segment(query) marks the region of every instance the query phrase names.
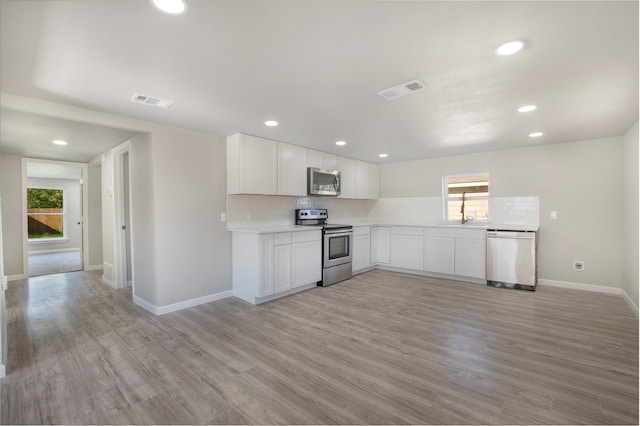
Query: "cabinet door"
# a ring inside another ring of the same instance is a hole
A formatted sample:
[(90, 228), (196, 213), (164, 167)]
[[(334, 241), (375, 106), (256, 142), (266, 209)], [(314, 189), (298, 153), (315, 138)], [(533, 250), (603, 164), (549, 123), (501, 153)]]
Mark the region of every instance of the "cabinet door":
[(424, 243), (424, 236), (420, 235), (400, 235), (392, 234), (391, 239), (390, 253), (391, 266), (402, 268), (417, 270), (423, 270), (424, 254), (423, 255)]
[(339, 170), (336, 163), (336, 155), (328, 153), (310, 149), (307, 152), (307, 157), (308, 167), (313, 167), (318, 168), (329, 171)]
[(379, 190), (378, 175), (378, 165), (376, 164), (355, 160), (356, 171), (355, 184), (356, 184), (355, 193), (355, 198), (373, 199), (377, 199)]
[(456, 238), (455, 243), (455, 275), (482, 279), (486, 278), (486, 239), (464, 238)]
[(322, 242), (319, 240), (299, 243), (295, 243), (291, 245), (292, 267), (292, 288), (312, 283), (316, 283), (322, 280)]
[(306, 196), (306, 187), (307, 153), (307, 149), (302, 147), (283, 143), (278, 143), (278, 165), (277, 172), (278, 176), (277, 195)]
[(455, 240), (453, 237), (437, 236), (429, 236), (427, 239), (426, 271), (452, 275), (454, 274), (454, 262)]
[(260, 274), (259, 297), (262, 297), (270, 295), (274, 293), (274, 277), (273, 240), (273, 234), (264, 234), (260, 236)]
[(355, 198), (356, 178), (356, 160), (338, 156), (336, 162), (336, 168), (341, 174), (341, 194), (339, 198)]
[(374, 264), (379, 263), (386, 264), (390, 263), (390, 227), (371, 227), (371, 263)]
[(248, 135), (242, 135), (242, 139), (240, 155), (240, 192), (250, 194), (267, 194), (272, 195), (277, 194), (277, 159), (278, 155), (277, 151), (278, 143), (273, 141)]
[(274, 282), (274, 293), (282, 292), (291, 288), (291, 244), (285, 244), (283, 245), (278, 245), (273, 247)]
[(352, 262), (352, 271), (355, 272), (360, 270), (365, 269), (371, 266), (371, 240), (370, 235), (354, 235), (353, 239)]

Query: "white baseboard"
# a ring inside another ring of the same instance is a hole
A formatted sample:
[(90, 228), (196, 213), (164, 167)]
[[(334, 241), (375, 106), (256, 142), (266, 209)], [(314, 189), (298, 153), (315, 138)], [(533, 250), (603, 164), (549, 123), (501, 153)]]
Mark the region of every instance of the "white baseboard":
[(624, 289), (620, 289), (622, 290), (622, 295), (625, 300), (627, 303), (631, 308), (637, 317), (639, 317), (639, 311), (638, 307)]
[(538, 285), (563, 288), (574, 289), (601, 293), (621, 295), (637, 317), (639, 316), (639, 311), (637, 306), (624, 289), (617, 287), (611, 287), (588, 284), (580, 283), (559, 281), (543, 279), (538, 279)]
[(89, 265), (84, 267), (84, 271), (92, 271), (103, 270), (103, 265), (101, 264), (97, 264), (99, 265)]
[(18, 274), (14, 275), (10, 275), (6, 277), (9, 282), (14, 281), (23, 280), (28, 278), (27, 275), (23, 274)]
[(587, 291), (604, 293), (611, 294), (622, 294), (622, 289), (618, 287), (611, 287), (588, 284), (572, 282), (560, 281), (545, 279), (540, 279), (536, 280), (538, 285), (564, 288), (582, 290)]
[(231, 290), (221, 292), (176, 303), (162, 306), (156, 306), (136, 296), (133, 297), (133, 302), (148, 311), (156, 315), (161, 315), (200, 305), (231, 297), (233, 294)]
[(52, 254), (56, 253), (81, 252), (80, 248), (67, 248), (65, 249), (60, 249), (38, 250), (33, 250), (28, 251), (28, 255)]

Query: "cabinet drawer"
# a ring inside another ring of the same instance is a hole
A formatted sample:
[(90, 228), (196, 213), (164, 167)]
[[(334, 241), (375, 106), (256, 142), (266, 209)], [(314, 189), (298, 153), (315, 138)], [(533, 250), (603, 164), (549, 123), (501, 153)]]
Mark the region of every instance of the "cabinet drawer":
[(413, 227), (397, 226), (393, 226), (391, 229), (391, 234), (394, 235), (406, 235), (423, 236), (424, 234), (424, 229), (421, 227)]
[(291, 242), (294, 243), (314, 241), (321, 241), (321, 230), (313, 230), (311, 231), (305, 231), (293, 232), (291, 235)]
[(355, 238), (355, 236), (364, 235), (370, 235), (370, 226), (356, 226), (358, 227), (353, 227), (353, 234)]
[(289, 231), (285, 233), (278, 233), (274, 234), (274, 246), (287, 244), (291, 244), (292, 239), (292, 235)]

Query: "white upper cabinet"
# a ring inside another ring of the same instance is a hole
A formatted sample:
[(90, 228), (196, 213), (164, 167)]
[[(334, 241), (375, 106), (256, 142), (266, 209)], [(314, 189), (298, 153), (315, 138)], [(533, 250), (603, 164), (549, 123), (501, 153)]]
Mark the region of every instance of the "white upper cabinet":
[(377, 164), (356, 160), (355, 161), (355, 180), (356, 184), (355, 193), (355, 198), (376, 199), (379, 197), (378, 166)]
[(310, 149), (307, 149), (307, 167), (312, 167), (321, 169), (329, 171), (340, 170), (337, 166), (337, 156), (333, 154), (328, 153)]
[(227, 194), (277, 194), (278, 142), (243, 134), (237, 134), (227, 137)]
[(356, 160), (349, 158), (337, 156), (336, 161), (336, 168), (341, 174), (341, 194), (338, 198), (355, 198), (356, 190)]
[(282, 143), (278, 143), (277, 195), (305, 196), (307, 192), (306, 183), (307, 185), (307, 178), (306, 174), (307, 168), (307, 149), (299, 146)]

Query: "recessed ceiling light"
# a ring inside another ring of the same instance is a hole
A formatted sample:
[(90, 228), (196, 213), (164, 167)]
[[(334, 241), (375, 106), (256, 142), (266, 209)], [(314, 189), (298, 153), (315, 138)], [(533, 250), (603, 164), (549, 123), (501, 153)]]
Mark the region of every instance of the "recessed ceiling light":
[(68, 142), (63, 140), (53, 140), (52, 142), (53, 144), (63, 146), (68, 144)]
[(267, 122), (266, 120), (264, 124), (267, 126), (272, 127), (278, 126), (278, 122), (277, 121), (269, 120)]
[(518, 108), (518, 112), (529, 112), (533, 111), (537, 109), (537, 106), (533, 105), (528, 105)]
[(520, 41), (512, 41), (503, 44), (496, 49), (496, 53), (502, 56), (511, 55), (516, 53), (520, 51), (524, 46), (524, 42)]
[(382, 153), (378, 155), (380, 156), (379, 157), (381, 158), (385, 158), (389, 155), (385, 153)]
[(162, 11), (166, 13), (174, 15), (178, 15), (186, 13), (188, 9), (188, 6), (185, 0), (151, 0), (152, 4)]
[(347, 144), (346, 143), (345, 141), (336, 141), (335, 144), (339, 146), (343, 146)]
[(540, 137), (544, 134), (541, 132), (532, 132), (534, 133), (530, 133), (529, 136), (531, 138), (535, 138)]

